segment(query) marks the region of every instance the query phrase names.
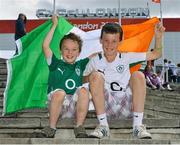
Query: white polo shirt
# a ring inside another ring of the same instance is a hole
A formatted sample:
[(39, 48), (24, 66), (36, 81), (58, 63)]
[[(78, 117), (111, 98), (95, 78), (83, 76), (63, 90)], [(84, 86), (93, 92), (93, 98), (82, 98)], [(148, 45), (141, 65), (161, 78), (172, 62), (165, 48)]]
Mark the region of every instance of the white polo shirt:
[(102, 72), (103, 75), (105, 80), (105, 86), (109, 91), (109, 89), (112, 91), (121, 91), (126, 89), (129, 83), (130, 77), (130, 65), (135, 63), (139, 63), (146, 60), (146, 53), (136, 53), (132, 52), (130, 53), (118, 53), (114, 61), (109, 63), (106, 59), (103, 53), (100, 53), (91, 59), (87, 65), (85, 70), (83, 74), (83, 76), (86, 76), (90, 74), (91, 72), (96, 71)]

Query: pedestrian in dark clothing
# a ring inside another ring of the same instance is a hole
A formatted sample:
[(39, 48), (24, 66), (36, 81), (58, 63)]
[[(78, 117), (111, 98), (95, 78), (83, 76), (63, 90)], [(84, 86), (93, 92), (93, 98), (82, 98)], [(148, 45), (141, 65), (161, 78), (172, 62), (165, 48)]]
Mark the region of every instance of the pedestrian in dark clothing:
[[(15, 40), (17, 40), (25, 35), (26, 35), (26, 31), (25, 26), (27, 19), (25, 14), (20, 13), (17, 20), (16, 19), (15, 30)], [(18, 52), (17, 46), (16, 45), (16, 49), (15, 56)]]

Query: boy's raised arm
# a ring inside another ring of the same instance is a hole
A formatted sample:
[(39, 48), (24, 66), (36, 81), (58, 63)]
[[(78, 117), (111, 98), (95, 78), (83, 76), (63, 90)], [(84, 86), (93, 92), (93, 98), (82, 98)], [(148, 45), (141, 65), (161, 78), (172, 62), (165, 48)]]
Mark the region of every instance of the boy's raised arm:
[(154, 50), (150, 52), (151, 51), (147, 52), (147, 57), (146, 55), (147, 59), (148, 60), (153, 60), (161, 57), (162, 55), (162, 48), (163, 50), (162, 42), (163, 34), (164, 36), (165, 27), (163, 27), (161, 23), (160, 23), (156, 25), (155, 32), (155, 46)]
[(52, 19), (53, 24), (50, 30), (46, 36), (43, 43), (43, 51), (45, 55), (46, 58), (48, 58), (52, 56), (52, 52), (50, 48), (50, 43), (52, 39), (55, 29), (58, 23), (58, 18), (55, 14), (54, 16), (53, 14)]

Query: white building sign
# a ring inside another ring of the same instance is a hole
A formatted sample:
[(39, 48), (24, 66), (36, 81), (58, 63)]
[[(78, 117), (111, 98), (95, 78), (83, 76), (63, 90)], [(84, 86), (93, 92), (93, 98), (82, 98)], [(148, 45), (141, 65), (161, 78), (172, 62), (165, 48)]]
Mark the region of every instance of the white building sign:
[[(116, 8), (97, 8), (94, 10), (90, 10), (89, 8), (87, 9), (68, 9), (70, 10), (64, 9), (57, 9), (56, 12), (59, 16), (62, 16), (70, 18), (100, 18), (98, 17), (107, 18), (117, 18), (119, 14), (118, 13), (118, 9)], [(143, 8), (137, 7), (139, 8), (121, 8), (121, 17), (124, 18), (145, 18), (149, 17), (149, 9), (147, 8)], [(38, 9), (36, 12), (36, 16), (39, 18), (51, 17), (52, 15), (52, 11), (45, 9)]]

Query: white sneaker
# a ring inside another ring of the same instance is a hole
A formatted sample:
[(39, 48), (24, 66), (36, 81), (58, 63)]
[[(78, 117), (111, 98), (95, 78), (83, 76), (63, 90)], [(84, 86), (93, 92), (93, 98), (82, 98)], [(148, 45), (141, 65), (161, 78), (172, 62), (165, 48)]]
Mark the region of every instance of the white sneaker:
[(133, 131), (133, 136), (139, 139), (152, 139), (151, 134), (147, 132), (145, 125), (139, 125), (141, 126), (136, 126), (134, 130)]
[(168, 83), (167, 88), (167, 90), (172, 91), (173, 90)]
[(90, 133), (89, 137), (92, 138), (100, 138), (100, 139), (104, 137), (109, 137), (110, 135), (109, 127), (107, 126), (99, 125), (95, 128), (94, 132)]

